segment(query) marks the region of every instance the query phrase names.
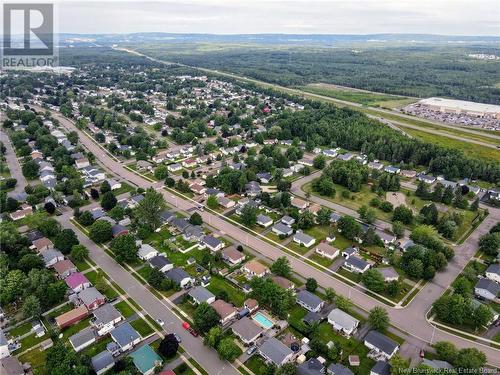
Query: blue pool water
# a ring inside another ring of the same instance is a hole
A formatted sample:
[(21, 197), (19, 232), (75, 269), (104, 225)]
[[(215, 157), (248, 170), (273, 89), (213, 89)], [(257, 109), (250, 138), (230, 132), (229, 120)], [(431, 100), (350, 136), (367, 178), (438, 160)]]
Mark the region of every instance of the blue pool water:
[(264, 328), (267, 329), (271, 328), (274, 324), (274, 323), (263, 314), (261, 312), (257, 312), (252, 318), (254, 320), (260, 325)]

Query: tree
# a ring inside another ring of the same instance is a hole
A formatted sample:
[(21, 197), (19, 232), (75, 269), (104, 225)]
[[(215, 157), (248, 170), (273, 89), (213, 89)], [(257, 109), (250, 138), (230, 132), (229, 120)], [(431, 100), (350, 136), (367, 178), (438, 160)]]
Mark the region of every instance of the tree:
[(361, 231), (361, 229), (360, 225), (355, 219), (350, 216), (346, 215), (339, 219), (338, 224), (338, 229), (343, 235), (345, 237), (350, 240), (353, 240), (360, 235)]
[(198, 212), (194, 212), (190, 217), (189, 219), (189, 223), (193, 225), (197, 225), (199, 226), (203, 224), (203, 220), (201, 216)]
[(400, 375), (408, 371), (410, 365), (409, 361), (401, 357), (400, 353), (396, 353), (390, 360), (391, 368), (390, 370), (392, 375)]
[(78, 375), (86, 375), (91, 371), (89, 364), (84, 359), (84, 357), (78, 355), (76, 352), (68, 350), (63, 341), (58, 339), (53, 346), (46, 351), (45, 369), (48, 374), (59, 375), (71, 374)]
[(361, 220), (362, 220), (367, 223), (370, 224), (374, 223), (376, 219), (376, 211), (370, 208), (365, 205), (362, 205), (358, 211), (358, 213), (360, 216)]
[(44, 208), (50, 215), (54, 214), (56, 209), (55, 205), (51, 202), (47, 202), (46, 204), (45, 202)]
[(94, 188), (91, 188), (90, 192), (92, 199), (97, 200), (98, 200), (100, 195), (98, 190)]
[(454, 195), (453, 189), (451, 186), (451, 185), (446, 187), (443, 193), (442, 200), (441, 200), (444, 204), (448, 205), (452, 203)]
[(219, 204), (215, 195), (210, 195), (207, 199), (206, 203), (209, 208), (214, 209), (218, 208)]
[(241, 354), (241, 350), (237, 344), (235, 343), (233, 338), (228, 337), (221, 340), (217, 347), (217, 351), (220, 358), (228, 361), (232, 362)]
[(161, 193), (156, 191), (152, 188), (148, 188), (144, 196), (144, 199), (141, 200), (135, 210), (135, 214), (137, 219), (140, 224), (144, 225), (153, 231), (157, 229), (161, 224), (161, 214), (166, 206), (164, 199)]
[(324, 168), (326, 164), (326, 160), (325, 156), (320, 154), (313, 159), (313, 164), (314, 168), (318, 169), (322, 169)]
[(476, 198), (472, 203), (470, 206), (470, 210), (474, 212), (476, 212), (478, 210), (479, 206), (479, 198)]
[(204, 303), (199, 304), (195, 311), (193, 315), (193, 323), (196, 330), (200, 332), (207, 332), (213, 327), (217, 325), (219, 321), (219, 316), (213, 307), (208, 304), (204, 302)]
[(32, 269), (42, 269), (46, 266), (42, 258), (36, 254), (32, 253), (27, 253), (20, 258), (17, 264), (17, 267), (23, 271), (28, 272)]
[(303, 211), (305, 212), (301, 213), (298, 219), (297, 224), (300, 229), (308, 229), (313, 227), (315, 223), (315, 219), (313, 213), (309, 211)]
[(377, 293), (378, 293), (382, 292), (385, 288), (385, 283), (383, 275), (377, 269), (373, 268), (363, 273), (362, 278), (362, 280), (365, 286), (369, 289)]
[(81, 225), (85, 226), (89, 226), (93, 224), (95, 220), (94, 219), (90, 211), (85, 211), (79, 216), (77, 220)]
[(392, 231), (396, 238), (401, 238), (403, 237), (405, 228), (404, 229), (404, 224), (398, 221), (394, 221), (392, 225)]
[(35, 161), (31, 160), (23, 164), (22, 168), (22, 172), (25, 177), (30, 180), (34, 179), (38, 177), (39, 170), (39, 166)]
[(104, 193), (102, 197), (101, 204), (102, 208), (107, 211), (109, 211), (116, 206), (117, 202), (117, 200), (113, 193), (111, 191), (107, 191), (109, 192)]
[(462, 295), (463, 297), (467, 297), (472, 295), (472, 285), (469, 280), (464, 277), (459, 277), (454, 281), (452, 285), (453, 285), (454, 293)]
[(130, 262), (135, 260), (137, 256), (137, 248), (134, 236), (129, 234), (125, 234), (118, 237), (113, 240), (111, 244), (111, 249), (114, 253), (118, 262)]
[(176, 338), (174, 334), (167, 334), (163, 340), (160, 343), (158, 350), (161, 355), (167, 358), (171, 358), (175, 356), (177, 352), (179, 347), (179, 343)]
[(154, 174), (155, 178), (159, 180), (164, 180), (168, 175), (168, 167), (165, 165), (160, 165), (155, 169)]
[(316, 279), (312, 278), (307, 278), (306, 281), (306, 290), (312, 293), (317, 289), (318, 285)]
[(117, 221), (123, 220), (125, 215), (125, 209), (122, 207), (117, 205), (111, 209), (108, 213), (108, 216)]
[(289, 260), (284, 256), (277, 258), (277, 260), (271, 265), (271, 272), (272, 272), (276, 275), (288, 278), (291, 276), (292, 269), (291, 268)]
[(151, 268), (148, 276), (147, 277), (147, 282), (156, 289), (161, 289), (162, 285), (162, 283), (166, 277), (163, 272), (156, 268)]
[(398, 281), (394, 280), (387, 284), (387, 293), (391, 296), (397, 296), (400, 291), (400, 285)]
[(444, 341), (440, 341), (442, 342), (437, 342), (433, 345), (436, 351), (437, 356), (442, 360), (446, 361), (452, 364), (454, 364), (458, 355), (458, 350), (455, 346), (455, 345), (450, 342)]
[(330, 224), (331, 210), (328, 209), (324, 207), (322, 207), (317, 213), (317, 221), (319, 225), (326, 226)]
[(423, 264), (422, 260), (418, 259), (414, 259), (409, 262), (409, 263), (405, 270), (407, 274), (411, 277), (418, 279), (422, 278), (424, 269), (423, 268)]
[(327, 302), (331, 303), (335, 301), (336, 296), (336, 292), (331, 288), (326, 288), (325, 291), (325, 298)]
[(409, 225), (412, 223), (413, 219), (413, 213), (411, 209), (402, 205), (400, 205), (394, 209), (392, 221), (399, 221), (403, 223), (404, 224)]
[(46, 237), (54, 237), (60, 232), (61, 228), (59, 222), (53, 218), (48, 218), (39, 223), (38, 228)]
[(56, 237), (54, 241), (54, 246), (58, 249), (64, 254), (69, 254), (73, 246), (79, 244), (79, 241), (77, 237), (75, 232), (71, 229), (63, 229)]
[(453, 364), (458, 369), (463, 371), (468, 369), (469, 373), (473, 368), (478, 370), (482, 368), (486, 365), (486, 357), (484, 353), (475, 348), (466, 348), (459, 350), (458, 354)]
[(278, 370), (276, 373), (276, 375), (297, 375), (297, 368), (295, 364), (293, 363), (286, 363), (284, 364), (278, 368)]
[(110, 223), (104, 220), (96, 220), (90, 227), (89, 236), (94, 242), (99, 243), (103, 243), (109, 241), (112, 237), (112, 227)]
[(105, 180), (101, 185), (100, 190), (101, 194), (104, 194), (111, 191), (111, 187), (108, 181)]
[(25, 298), (22, 308), (23, 315), (25, 319), (32, 318), (37, 318), (41, 315), (42, 311), (39, 299), (35, 296), (31, 295)]
[(500, 244), (500, 235), (496, 234), (497, 233), (494, 233), (490, 234), (486, 234), (480, 237), (479, 243), (479, 247), (480, 251), (484, 252), (485, 254), (495, 256), (497, 255)]
[(70, 254), (71, 258), (76, 262), (82, 262), (88, 257), (89, 253), (88, 249), (84, 246), (80, 244), (72, 246), (72, 248)]
[(383, 332), (389, 327), (390, 322), (389, 317), (387, 312), (384, 308), (377, 306), (370, 310), (368, 320), (370, 326), (374, 329)]
[(241, 220), (244, 225), (250, 228), (254, 226), (256, 224), (257, 218), (257, 209), (254, 207), (249, 206), (251, 205), (245, 205), (241, 211)]
[(205, 336), (204, 339), (204, 344), (211, 347), (216, 348), (223, 336), (223, 334), (222, 329), (218, 326), (213, 326), (208, 332)]

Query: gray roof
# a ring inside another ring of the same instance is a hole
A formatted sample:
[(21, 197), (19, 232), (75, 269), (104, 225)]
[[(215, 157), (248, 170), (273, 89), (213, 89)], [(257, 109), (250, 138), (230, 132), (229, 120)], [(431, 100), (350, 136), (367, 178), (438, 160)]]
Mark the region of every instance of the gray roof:
[(41, 254), (45, 263), (47, 263), (54, 259), (59, 257), (63, 257), (63, 255), (59, 250), (55, 249), (47, 249), (49, 250), (44, 250)]
[(191, 225), (186, 219), (177, 217), (171, 220), (171, 225), (177, 228), (178, 230), (182, 231), (186, 228)]
[(426, 365), (434, 369), (452, 369), (454, 368), (451, 364), (446, 361), (438, 360), (433, 360), (425, 359), (424, 357), (422, 364)]
[(185, 227), (183, 231), (186, 236), (200, 238), (204, 235), (203, 230), (200, 226), (196, 225), (187, 225), (189, 226)]
[(286, 215), (281, 218), (281, 220), (282, 222), (286, 224), (287, 223), (292, 224), (296, 221), (295, 220), (293, 217)]
[(343, 311), (337, 308), (335, 308), (329, 313), (328, 318), (330, 320), (341, 326), (347, 330), (351, 330), (355, 328), (359, 323), (359, 321), (350, 315)]
[(99, 299), (100, 300), (105, 298), (95, 287), (91, 287), (85, 289), (78, 293), (78, 296), (81, 301), (86, 305), (88, 305)]
[(279, 365), (283, 362), (286, 357), (293, 353), (291, 349), (285, 345), (280, 341), (273, 337), (271, 337), (264, 342), (260, 347), (259, 350), (262, 355), (271, 360), (275, 364)]
[(491, 264), (486, 270), (487, 273), (493, 273), (495, 274), (500, 275), (500, 265), (498, 264)]
[(302, 232), (297, 232), (294, 237), (302, 243), (308, 243), (312, 240), (314, 240), (314, 237), (308, 235)]
[(323, 365), (317, 358), (312, 357), (308, 361), (304, 362), (297, 367), (297, 371), (298, 375), (322, 375), (324, 366)]
[(163, 255), (157, 255), (150, 259), (149, 262), (152, 267), (160, 269), (167, 265), (172, 264), (170, 260), (166, 257)]
[(481, 278), (475, 286), (475, 288), (487, 290), (488, 291), (492, 294), (496, 296), (500, 293), (500, 284), (494, 281), (485, 278)]
[(323, 319), (322, 318), (318, 313), (312, 311), (308, 311), (308, 312), (304, 317), (302, 320), (306, 323), (309, 324), (316, 323), (314, 322), (319, 322)]
[(297, 300), (302, 302), (311, 307), (314, 308), (318, 307), (322, 302), (322, 300), (317, 296), (310, 292), (306, 290), (302, 290), (297, 293)]
[(378, 361), (372, 368), (370, 372), (377, 375), (390, 375), (390, 371), (391, 367), (389, 363), (385, 361)]
[(263, 332), (263, 328), (258, 325), (251, 319), (245, 316), (241, 319), (236, 321), (231, 327), (234, 333), (238, 335), (247, 341), (250, 341)]
[(7, 345), (8, 343), (5, 335), (2, 329), (0, 327), (0, 345)]
[(121, 315), (120, 313), (113, 305), (109, 304), (104, 304), (92, 312), (95, 318), (95, 324), (99, 325), (100, 324), (106, 324), (117, 319), (122, 316)]
[(25, 372), (20, 362), (16, 357), (11, 356), (0, 359), (0, 372), (4, 375), (14, 375), (25, 374)]
[(286, 234), (290, 233), (292, 230), (292, 228), (286, 225), (281, 222), (277, 222), (273, 227), (273, 229), (274, 229), (281, 233)]
[(93, 357), (92, 356), (91, 362), (93, 369), (97, 372), (107, 367), (111, 364), (114, 363), (114, 359), (112, 355), (109, 351), (105, 350), (100, 353)]
[(384, 267), (380, 268), (376, 268), (384, 277), (385, 278), (391, 278), (395, 277), (399, 278), (399, 275), (396, 270), (392, 267)]
[(111, 335), (114, 341), (121, 347), (125, 346), (140, 338), (141, 337), (130, 324), (127, 322), (122, 324), (117, 327), (112, 331), (111, 330)]
[(120, 233), (124, 231), (128, 231), (129, 230), (125, 227), (119, 224), (116, 224), (112, 226), (112, 232), (113, 236), (115, 236)]
[(160, 215), (160, 219), (164, 222), (168, 222), (175, 217), (175, 214), (169, 211), (163, 211)]
[(363, 269), (370, 264), (368, 262), (356, 256), (350, 256), (349, 258), (345, 260), (345, 264), (349, 264), (356, 268), (361, 269)]
[(327, 372), (330, 374), (337, 375), (354, 375), (352, 371), (348, 368), (340, 364), (332, 364), (327, 368)]
[(190, 276), (187, 272), (180, 268), (173, 268), (165, 273), (166, 276), (170, 279), (178, 284), (180, 284), (182, 280), (186, 278), (190, 278)]
[(204, 287), (200, 286), (197, 286), (190, 290), (188, 294), (194, 299), (200, 303), (205, 302), (209, 299), (213, 298), (216, 296)]
[(138, 195), (132, 196), (130, 199), (135, 202), (137, 203), (141, 202), (144, 198), (144, 195), (140, 194)]
[(215, 248), (219, 246), (222, 242), (218, 239), (210, 235), (205, 235), (202, 240), (204, 243), (213, 248)]
[(76, 348), (92, 340), (95, 340), (96, 336), (92, 328), (88, 327), (73, 335), (69, 338), (69, 340), (73, 346), (74, 347)]
[(398, 343), (386, 336), (377, 331), (373, 330), (366, 335), (364, 340), (377, 348), (384, 353), (390, 356), (399, 345)]
[(271, 222), (272, 222), (272, 220), (269, 216), (261, 214), (259, 214), (256, 219), (258, 224), (265, 224)]

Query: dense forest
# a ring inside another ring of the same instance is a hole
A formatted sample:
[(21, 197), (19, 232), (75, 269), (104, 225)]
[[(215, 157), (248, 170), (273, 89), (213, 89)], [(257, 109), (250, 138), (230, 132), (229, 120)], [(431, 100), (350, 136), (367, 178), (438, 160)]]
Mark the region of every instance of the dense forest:
[(469, 58), (468, 53), (495, 53), (500, 56), (500, 51), (493, 47), (486, 48), (472, 46), (460, 47), (427, 46), (350, 48), (292, 47), (275, 46), (271, 48), (258, 45), (239, 46), (207, 44), (176, 45), (162, 44), (131, 46), (137, 50), (163, 59), (201, 67), (230, 71), (265, 81), (288, 86), (299, 86), (316, 82), (323, 82), (386, 93), (419, 97), (441, 96), (488, 103), (500, 104), (500, 89), (496, 84), (500, 82), (500, 61), (486, 61)]

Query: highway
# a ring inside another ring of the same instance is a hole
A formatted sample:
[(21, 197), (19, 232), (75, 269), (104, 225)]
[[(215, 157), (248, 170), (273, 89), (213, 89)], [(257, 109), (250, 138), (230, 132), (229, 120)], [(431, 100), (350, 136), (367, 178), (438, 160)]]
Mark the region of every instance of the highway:
[[(449, 333), (433, 326), (426, 319), (426, 314), (434, 301), (442, 294), (461, 271), (475, 252), (478, 246), (478, 238), (489, 230), (500, 218), (500, 209), (489, 208), (490, 214), (487, 218), (462, 245), (455, 249), (457, 254), (445, 271), (437, 274), (434, 280), (428, 283), (406, 307), (394, 308), (387, 308), (392, 324), (403, 331), (425, 342), (450, 341), (460, 348), (476, 346), (486, 354), (490, 364), (500, 368), (500, 350)], [(350, 298), (354, 304), (368, 311), (374, 307), (382, 305), (379, 301), (295, 257), (284, 252), (280, 249), (220, 217), (205, 210), (200, 213), (204, 222), (271, 259), (276, 259), (281, 256), (286, 256), (297, 273), (315, 278), (322, 287), (331, 287), (339, 294)], [(167, 202), (184, 211), (191, 210), (198, 205), (194, 202), (183, 199), (159, 187), (159, 183), (152, 183), (125, 168), (122, 164), (104, 150), (88, 136), (74, 126), (72, 122), (57, 112), (52, 113), (66, 129), (77, 131), (80, 141), (89, 151), (93, 153), (100, 164), (107, 170), (134, 184), (143, 188), (153, 187), (162, 192)], [(197, 355), (190, 353), (195, 359)]]

